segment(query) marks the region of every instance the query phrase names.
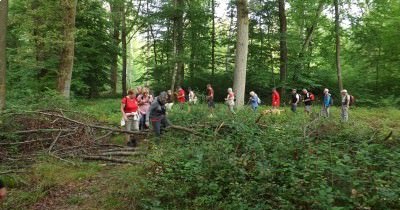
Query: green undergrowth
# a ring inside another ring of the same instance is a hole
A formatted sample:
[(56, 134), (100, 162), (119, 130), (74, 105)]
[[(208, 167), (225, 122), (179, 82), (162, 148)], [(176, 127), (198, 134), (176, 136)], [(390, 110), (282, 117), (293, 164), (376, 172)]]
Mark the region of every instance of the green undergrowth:
[[(200, 135), (169, 129), (162, 137), (160, 144), (154, 144), (154, 137), (150, 136), (150, 143), (141, 143), (141, 147), (149, 148), (143, 164), (132, 166), (128, 165), (104, 166), (100, 163), (81, 163), (74, 167), (65, 162), (44, 157), (33, 167), (31, 173), (6, 177), (6, 182), (11, 185), (10, 195), (3, 205), (9, 210), (16, 203), (23, 209), (47, 196), (50, 191), (66, 185), (93, 180), (95, 184), (84, 185), (64, 198), (64, 204), (82, 209), (397, 209), (400, 204), (400, 169), (397, 165), (400, 161), (400, 111), (393, 108), (352, 108), (350, 112), (350, 122), (340, 123), (340, 110), (335, 107), (331, 110), (331, 118), (315, 119), (320, 107), (314, 107), (315, 114), (306, 117), (300, 106), (296, 115), (287, 108), (279, 115), (266, 115), (256, 124), (260, 112), (269, 107), (261, 107), (257, 114), (246, 108), (238, 110), (236, 115), (231, 115), (223, 104), (218, 104), (213, 117), (209, 116), (209, 111), (204, 104), (191, 107), (189, 114), (187, 105), (182, 111), (176, 106), (168, 113), (168, 117), (173, 124), (190, 128), (197, 131)], [(118, 99), (103, 99), (90, 101), (79, 101), (71, 109), (81, 111), (109, 124), (118, 126), (120, 118)], [(124, 144), (123, 135), (112, 138), (113, 143)]]

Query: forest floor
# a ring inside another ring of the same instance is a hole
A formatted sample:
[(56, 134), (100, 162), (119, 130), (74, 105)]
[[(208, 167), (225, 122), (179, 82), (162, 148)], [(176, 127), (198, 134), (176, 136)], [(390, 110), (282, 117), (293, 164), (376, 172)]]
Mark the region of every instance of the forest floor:
[[(157, 188), (164, 185), (152, 185), (151, 181), (158, 183), (159, 179), (153, 179), (158, 173), (158, 166), (151, 163), (131, 165), (127, 164), (116, 164), (100, 162), (74, 160), (76, 164), (72, 165), (44, 154), (36, 159), (32, 167), (25, 169), (20, 173), (1, 175), (10, 187), (7, 199), (0, 204), (0, 209), (29, 209), (33, 210), (60, 209), (151, 209), (176, 208), (186, 209), (193, 204), (193, 208), (205, 209), (210, 208), (205, 202), (199, 203), (188, 202), (179, 207), (168, 201), (169, 205), (163, 206), (163, 199), (169, 199), (164, 195), (157, 195)], [(205, 105), (196, 105), (189, 114), (186, 108), (183, 112), (176, 107), (169, 115), (173, 124), (199, 129), (208, 135), (214, 135), (213, 142), (225, 138), (228, 134), (230, 126), (239, 126), (234, 129), (240, 129), (241, 124), (253, 124), (261, 129), (264, 125), (266, 130), (273, 128), (273, 135), (279, 134), (289, 139), (303, 135), (303, 130), (293, 134), (291, 128), (285, 127), (288, 122), (295, 121), (297, 127), (292, 129), (302, 128), (313, 120), (302, 112), (303, 107), (299, 107), (298, 113), (293, 115), (288, 107), (280, 116), (265, 115), (258, 126), (254, 122), (259, 116), (248, 109), (240, 110), (237, 116), (230, 115), (224, 105), (218, 104), (215, 117), (210, 119)], [(400, 110), (393, 108), (352, 108), (350, 114), (350, 121), (345, 125), (348, 132), (361, 126), (376, 133), (377, 139), (383, 139), (392, 131), (392, 135), (386, 141), (399, 141), (400, 126)], [(140, 160), (147, 161), (149, 155), (152, 162), (156, 162), (158, 157), (165, 167), (168, 163), (179, 164), (176, 159), (181, 156), (173, 157), (170, 153), (184, 151), (198, 143), (190, 143), (202, 138), (193, 137), (175, 131), (166, 133), (166, 137), (160, 145), (153, 144), (153, 138), (151, 134), (139, 143), (139, 150), (146, 150), (148, 155), (131, 157), (132, 160)], [(119, 101), (111, 98), (91, 101), (79, 101), (74, 109), (94, 115), (98, 120), (117, 127), (120, 120)], [(339, 116), (339, 109), (334, 107), (331, 111), (331, 116), (327, 123), (319, 127), (317, 134), (310, 133), (308, 138), (318, 138), (312, 135), (324, 135), (323, 132), (340, 136), (340, 130), (334, 130), (340, 127)], [(124, 136), (121, 134), (111, 136), (110, 143), (124, 145)], [(170, 176), (171, 182), (169, 187), (174, 186), (173, 181), (183, 179)], [(200, 128), (209, 124), (214, 124), (209, 128)], [(0, 165), (0, 172), (8, 170)], [(309, 205), (295, 202), (295, 206)], [(231, 208), (221, 204), (218, 208)], [(163, 189), (172, 194), (173, 189)], [(262, 106), (260, 112), (269, 108)], [(320, 107), (315, 107), (315, 112), (319, 111)], [(180, 196), (192, 196), (188, 193)], [(309, 151), (314, 150), (319, 148), (313, 147)], [(354, 202), (360, 206), (365, 205)], [(268, 137), (267, 141), (274, 137)], [(228, 128), (224, 128), (228, 124)]]

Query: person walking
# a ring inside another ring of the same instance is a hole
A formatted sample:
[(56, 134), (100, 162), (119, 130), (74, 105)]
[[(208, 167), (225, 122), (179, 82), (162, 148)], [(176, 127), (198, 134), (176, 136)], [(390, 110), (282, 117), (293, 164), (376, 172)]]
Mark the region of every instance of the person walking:
[(164, 105), (166, 106), (166, 110), (168, 111), (172, 110), (172, 106), (174, 105), (174, 99), (173, 95), (172, 90), (168, 90), (167, 93), (167, 103)]
[(278, 109), (280, 105), (280, 96), (277, 90), (275, 89), (277, 88), (273, 88), (272, 91), (272, 108), (274, 109)]
[[(136, 99), (136, 95), (134, 91), (135, 90), (128, 90), (128, 95), (121, 100), (121, 111), (126, 130), (127, 131), (135, 131), (139, 130), (139, 123), (138, 104)], [(131, 135), (130, 134), (126, 134), (126, 140), (128, 145), (132, 146), (136, 146), (136, 141), (135, 139), (131, 139)]]
[(197, 103), (197, 97), (192, 89), (189, 87), (188, 90), (189, 100), (189, 104), (192, 104), (193, 105)]
[(153, 100), (152, 96), (149, 93), (149, 89), (145, 88), (142, 89), (142, 94), (140, 94), (137, 98), (137, 102), (138, 102), (140, 118), (139, 121), (139, 130), (143, 130), (148, 129), (149, 123), (146, 119), (147, 118), (146, 115), (148, 114), (149, 108)]
[(322, 108), (321, 112), (322, 116), (326, 117), (327, 119), (330, 115), (330, 107), (332, 102), (332, 98), (330, 92), (329, 94), (329, 89), (325, 88), (323, 92), (324, 95)]
[(207, 84), (207, 96), (206, 98), (208, 106), (210, 113), (209, 117), (213, 117), (215, 107), (214, 100), (214, 91), (211, 85), (212, 84)]
[(179, 103), (181, 111), (182, 110), (183, 110), (185, 102), (186, 102), (185, 93), (185, 91), (183, 90), (184, 89), (178, 86), (177, 99)]
[(312, 93), (310, 93), (305, 89), (302, 90), (302, 91), (304, 95), (304, 99), (303, 101), (305, 105), (305, 111), (307, 114), (311, 114), (312, 99), (311, 94)]
[[(165, 128), (169, 126), (169, 122), (166, 117), (166, 109), (165, 104), (167, 103), (168, 95), (166, 92), (161, 92), (159, 96), (155, 98), (155, 99), (152, 103), (149, 109), (149, 120), (152, 124), (153, 130), (156, 136), (159, 137), (162, 133)], [(158, 139), (157, 142), (158, 144)]]
[(294, 111), (294, 114), (297, 110), (298, 103), (300, 102), (300, 94), (298, 94), (296, 89), (292, 89), (291, 102), (291, 109), (293, 113)]
[(349, 113), (350, 99), (351, 101), (350, 96), (345, 88), (341, 92), (342, 99), (341, 114), (341, 118), (342, 122), (347, 122), (349, 117)]
[(256, 112), (259, 104), (260, 100), (257, 95), (254, 91), (252, 91), (248, 94), (250, 94), (250, 104), (253, 111)]
[(228, 91), (228, 94), (226, 98), (225, 99), (227, 105), (229, 110), (232, 114), (236, 114), (234, 110), (235, 100), (235, 95), (232, 89), (233, 88), (228, 88), (227, 93)]

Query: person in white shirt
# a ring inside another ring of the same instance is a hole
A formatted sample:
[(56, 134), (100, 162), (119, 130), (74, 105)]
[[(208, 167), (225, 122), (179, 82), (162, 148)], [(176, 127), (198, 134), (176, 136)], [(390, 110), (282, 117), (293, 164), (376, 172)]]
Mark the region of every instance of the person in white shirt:
[(349, 112), (350, 100), (350, 96), (345, 88), (341, 92), (342, 98), (341, 115), (342, 122), (347, 122), (349, 117)]

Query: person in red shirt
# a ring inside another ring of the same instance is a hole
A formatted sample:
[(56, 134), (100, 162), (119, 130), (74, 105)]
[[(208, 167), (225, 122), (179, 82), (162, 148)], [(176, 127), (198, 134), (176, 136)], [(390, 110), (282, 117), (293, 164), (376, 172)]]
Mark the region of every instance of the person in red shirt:
[(277, 88), (273, 88), (272, 97), (272, 108), (274, 109), (279, 108), (280, 104), (280, 96), (276, 89)]
[(185, 97), (185, 92), (182, 88), (178, 86), (178, 88), (177, 99), (180, 104), (180, 108), (183, 109), (183, 106), (186, 100)]
[(208, 105), (210, 111), (210, 115), (208, 116), (213, 117), (214, 107), (215, 109), (214, 98), (214, 91), (211, 85), (212, 84), (207, 84), (207, 97), (206, 97)]
[[(128, 94), (128, 95), (121, 100), (121, 110), (124, 124), (127, 131), (135, 131), (139, 130), (139, 120), (138, 107), (138, 103), (136, 99), (136, 95), (134, 91), (129, 89)], [(133, 138), (132, 141), (129, 134), (126, 135), (127, 144), (129, 145), (136, 146), (136, 142)]]

